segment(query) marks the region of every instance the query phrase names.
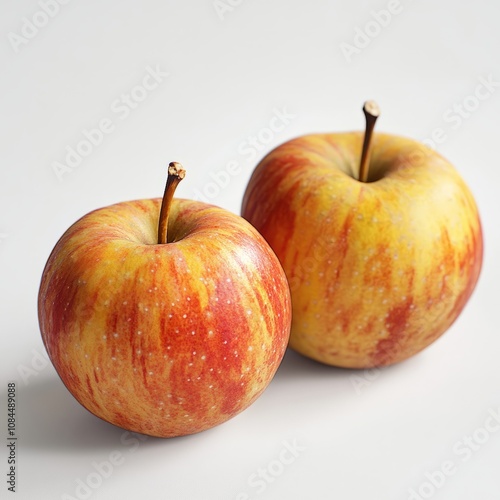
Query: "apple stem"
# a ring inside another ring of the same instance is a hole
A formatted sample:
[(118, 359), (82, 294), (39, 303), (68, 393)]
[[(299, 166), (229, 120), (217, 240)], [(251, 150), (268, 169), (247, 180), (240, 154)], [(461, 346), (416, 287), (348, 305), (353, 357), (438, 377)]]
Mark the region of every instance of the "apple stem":
[(371, 141), (376, 121), (380, 113), (380, 109), (378, 105), (375, 101), (366, 101), (363, 107), (363, 111), (365, 115), (366, 125), (361, 157), (359, 171), (359, 181), (367, 183), (371, 152)]
[(160, 212), (158, 231), (158, 244), (163, 244), (167, 243), (167, 232), (169, 215), (174, 193), (178, 184), (185, 176), (186, 172), (180, 163), (174, 162), (170, 162), (168, 169), (168, 175)]

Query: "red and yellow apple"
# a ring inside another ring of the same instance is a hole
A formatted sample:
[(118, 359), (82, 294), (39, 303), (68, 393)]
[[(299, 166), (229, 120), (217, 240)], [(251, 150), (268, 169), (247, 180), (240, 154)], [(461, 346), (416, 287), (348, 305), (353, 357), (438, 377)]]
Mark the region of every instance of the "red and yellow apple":
[(289, 287), (279, 261), (266, 242), (246, 220), (225, 210), (199, 202), (172, 198), (176, 173), (169, 169), (170, 196), (159, 231), (166, 243), (158, 244), (158, 227), (161, 199), (124, 202), (91, 212), (70, 227), (55, 246), (44, 269), (39, 294), (39, 320), (43, 340), (51, 360), (63, 382), (76, 399), (93, 414), (122, 428), (155, 436), (170, 437), (199, 432), (224, 422), (252, 404), (268, 385), (282, 360), (289, 338), (291, 315)]
[(447, 330), (461, 312), (474, 289), (480, 272), (483, 246), (480, 219), (475, 201), (465, 182), (451, 164), (436, 152), (413, 140), (383, 133), (372, 135), (375, 114), (365, 111), (367, 118), (367, 132), (364, 140), (362, 132), (319, 134), (300, 137), (283, 144), (271, 152), (258, 164), (248, 184), (242, 206), (242, 215), (257, 228), (277, 254), (290, 282), (293, 315), (290, 347), (304, 355), (324, 363), (343, 367), (362, 368), (392, 364), (410, 357), (428, 346)]

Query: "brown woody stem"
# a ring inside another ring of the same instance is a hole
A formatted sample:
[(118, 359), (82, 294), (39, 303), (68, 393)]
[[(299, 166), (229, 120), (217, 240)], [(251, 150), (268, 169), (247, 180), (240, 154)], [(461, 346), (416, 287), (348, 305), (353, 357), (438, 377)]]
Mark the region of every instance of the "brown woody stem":
[(160, 212), (158, 231), (158, 244), (163, 244), (167, 243), (167, 232), (169, 215), (172, 202), (175, 191), (178, 184), (185, 176), (185, 171), (181, 164), (176, 162), (170, 162), (168, 169), (168, 175)]
[(359, 181), (363, 182), (367, 182), (368, 176), (371, 152), (371, 141), (376, 121), (380, 113), (379, 107), (375, 101), (366, 101), (363, 106), (363, 110), (366, 120), (366, 125), (359, 171)]

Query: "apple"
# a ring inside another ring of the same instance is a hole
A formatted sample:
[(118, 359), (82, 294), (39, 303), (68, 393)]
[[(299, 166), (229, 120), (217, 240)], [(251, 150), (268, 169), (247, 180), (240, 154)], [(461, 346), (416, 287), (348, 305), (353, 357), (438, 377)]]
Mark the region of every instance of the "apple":
[(476, 203), (468, 187), (452, 165), (436, 152), (411, 139), (381, 133), (372, 134), (379, 111), (375, 103), (369, 101), (364, 108), (367, 121), (366, 133), (356, 132), (306, 135), (282, 144), (262, 159), (251, 176), (243, 200), (241, 213), (264, 236), (279, 258), (290, 284), (293, 314), (290, 347), (306, 356), (326, 364), (350, 368), (365, 368), (393, 364), (414, 355), (429, 345), (444, 333), (459, 315), (475, 288), (481, 270), (483, 246), (481, 225)]
[(271, 381), (283, 357), (289, 338), (291, 319), (291, 301), (287, 280), (278, 260), (266, 242), (249, 223), (239, 216), (217, 207), (196, 201), (172, 198), (175, 188), (185, 172), (178, 163), (170, 163), (165, 198), (124, 202), (96, 210), (82, 217), (65, 232), (51, 253), (42, 275), (38, 301), (40, 329), (49, 357), (66, 387), (83, 406), (101, 419), (131, 431), (162, 437), (172, 437), (200, 432), (226, 421), (251, 405)]

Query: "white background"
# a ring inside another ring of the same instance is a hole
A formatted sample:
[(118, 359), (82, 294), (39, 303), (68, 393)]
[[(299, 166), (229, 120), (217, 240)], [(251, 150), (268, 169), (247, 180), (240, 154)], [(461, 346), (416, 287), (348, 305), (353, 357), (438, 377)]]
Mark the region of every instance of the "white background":
[[(84, 497), (75, 488), (115, 451), (124, 458), (90, 495), (91, 500), (168, 499), (235, 500), (241, 492), (254, 499), (362, 499), (407, 500), (413, 488), (422, 498), (494, 500), (500, 496), (500, 432), (483, 430), (491, 412), (500, 412), (500, 337), (498, 329), (499, 236), (498, 162), (500, 86), (494, 83), (487, 98), (478, 102), (473, 97), (481, 78), (499, 83), (500, 3), (489, 0), (471, 2), (402, 0), (387, 26), (377, 25), (373, 13), (394, 5), (386, 0), (284, 1), (245, 0), (218, 16), (212, 0), (182, 2), (151, 0), (71, 1), (21, 44), (23, 26), (42, 10), (35, 0), (3, 1), (0, 14), (1, 99), (0, 234), (1, 418), (0, 490), (2, 498), (47, 500)], [(485, 261), (479, 285), (461, 317), (441, 339), (415, 358), (396, 366), (368, 373), (329, 368), (289, 352), (270, 386), (253, 406), (222, 426), (185, 438), (135, 440), (86, 412), (64, 388), (51, 365), (44, 366), (36, 309), (39, 280), (46, 260), (55, 242), (73, 221), (94, 208), (129, 199), (162, 195), (168, 161), (182, 161), (189, 173), (178, 189), (178, 197), (193, 197), (203, 191), (211, 202), (238, 213), (246, 183), (258, 159), (279, 143), (305, 133), (363, 128), (362, 101), (375, 98), (384, 110), (377, 129), (418, 139), (441, 138), (435, 147), (454, 164), (471, 187), (480, 208), (485, 234)], [(18, 382), (18, 493), (7, 493), (6, 381)], [(67, 147), (76, 148), (86, 131), (108, 118), (114, 130), (78, 165), (58, 178), (53, 163), (64, 163)], [(126, 116), (114, 102), (141, 82), (149, 67), (169, 74)], [(454, 472), (436, 489), (425, 475), (434, 473), (451, 460)], [(242, 169), (219, 188), (211, 179), (231, 162)], [(284, 129), (272, 134), (264, 131), (277, 111), (291, 115)], [(348, 59), (340, 44), (363, 44), (359, 31), (367, 27), (371, 37)], [(299, 446), (294, 462), (282, 465), (278, 462), (286, 443)], [(249, 150), (248, 137), (261, 135), (260, 150)], [(255, 482), (260, 470), (267, 470), (272, 482)], [(455, 105), (471, 109), (459, 120)]]

